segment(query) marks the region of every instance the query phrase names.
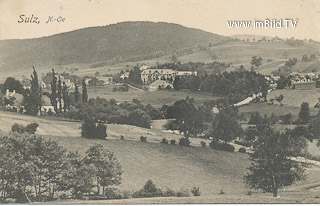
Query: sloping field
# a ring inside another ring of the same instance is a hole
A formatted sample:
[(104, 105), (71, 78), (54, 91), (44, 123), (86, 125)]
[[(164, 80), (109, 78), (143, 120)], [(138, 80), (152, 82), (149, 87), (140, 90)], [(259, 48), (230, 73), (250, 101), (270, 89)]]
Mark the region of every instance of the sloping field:
[[(152, 136), (156, 136), (161, 131), (153, 130), (149, 130), (145, 131), (141, 128), (131, 128), (131, 126), (113, 125), (108, 125), (108, 133), (110, 136), (108, 140), (99, 140), (82, 138), (77, 135), (79, 123), (73, 122), (60, 121), (5, 112), (0, 112), (1, 122), (6, 122), (6, 125), (0, 124), (0, 130), (8, 131), (8, 126), (17, 121), (26, 124), (30, 122), (37, 122), (40, 124), (38, 134), (47, 134), (49, 138), (56, 139), (62, 145), (69, 150), (76, 150), (83, 154), (90, 144), (100, 143), (106, 148), (115, 153), (119, 160), (123, 168), (123, 172), (122, 184), (118, 187), (123, 191), (131, 191), (140, 189), (148, 179), (152, 179), (157, 186), (163, 189), (170, 188), (176, 190), (190, 190), (194, 186), (200, 187), (201, 197), (179, 198), (130, 199), (126, 200), (108, 201), (91, 201), (53, 202), (56, 203), (88, 203), (86, 204), (119, 203), (125, 204), (132, 203), (213, 203), (247, 203), (306, 202), (313, 203), (317, 202), (316, 195), (319, 191), (317, 186), (320, 181), (318, 173), (320, 168), (313, 167), (308, 170), (308, 179), (304, 182), (298, 184), (285, 190), (280, 191), (281, 198), (272, 198), (270, 194), (264, 194), (260, 192), (253, 192), (251, 196), (246, 195), (249, 190), (243, 182), (243, 177), (247, 172), (246, 168), (248, 165), (248, 156), (242, 153), (217, 151), (208, 148), (194, 147), (184, 147), (177, 145), (167, 145), (149, 142), (145, 143), (138, 141), (129, 141), (133, 138), (143, 133), (152, 139)], [(109, 139), (121, 132), (126, 132), (125, 128), (129, 128), (126, 134), (125, 140), (113, 139)], [(222, 189), (226, 193), (223, 195), (218, 195)], [(58, 126), (59, 129), (51, 129)]]
[(295, 89), (293, 90), (291, 89), (275, 90), (268, 94), (267, 99), (269, 100), (276, 97), (281, 95), (281, 93), (284, 97), (282, 103), (286, 106), (300, 107), (303, 102), (308, 102), (310, 107), (310, 109), (314, 107), (318, 101), (318, 98), (320, 98), (320, 89), (313, 88), (315, 89)]

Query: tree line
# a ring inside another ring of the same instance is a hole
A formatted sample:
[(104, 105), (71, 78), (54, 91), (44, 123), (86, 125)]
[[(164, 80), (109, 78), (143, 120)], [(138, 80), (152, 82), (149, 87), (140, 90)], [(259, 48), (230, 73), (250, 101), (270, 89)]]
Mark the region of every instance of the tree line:
[(106, 123), (128, 124), (148, 128), (150, 128), (151, 120), (164, 118), (163, 117), (159, 109), (154, 108), (151, 104), (143, 105), (139, 100), (135, 99), (131, 102), (125, 102), (119, 103), (113, 99), (107, 100), (104, 98), (96, 97), (98, 98), (90, 98), (87, 103), (79, 104), (72, 108), (64, 116), (71, 119), (80, 120), (96, 120), (96, 122), (100, 121)]
[(228, 98), (230, 103), (235, 103), (240, 101), (244, 99), (253, 94), (262, 93), (264, 99), (266, 99), (267, 93), (269, 86), (267, 81), (263, 75), (253, 72), (246, 71), (242, 72), (225, 72), (221, 74), (217, 74), (207, 75), (202, 77), (191, 75), (192, 76), (176, 77), (173, 85), (176, 90), (185, 89), (190, 89), (196, 91), (198, 90), (211, 93), (213, 95), (223, 96)]

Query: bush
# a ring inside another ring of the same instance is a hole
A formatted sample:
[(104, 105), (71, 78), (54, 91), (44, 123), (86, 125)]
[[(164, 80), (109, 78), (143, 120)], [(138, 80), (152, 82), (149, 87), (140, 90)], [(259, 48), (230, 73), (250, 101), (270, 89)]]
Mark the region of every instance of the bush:
[(154, 197), (161, 197), (162, 195), (162, 191), (156, 187), (152, 180), (148, 180), (142, 189), (133, 193), (132, 197), (137, 198)]
[(99, 123), (97, 127), (95, 129), (95, 137), (99, 139), (105, 139), (107, 137), (107, 133), (106, 132), (107, 128), (104, 124), (100, 123)]
[(25, 131), (29, 134), (35, 134), (36, 130), (39, 125), (36, 123), (30, 123), (32, 124), (28, 124), (25, 129)]
[(120, 137), (120, 140), (124, 140), (124, 136), (122, 134)]
[(176, 193), (177, 198), (178, 197), (190, 197), (190, 194), (188, 190), (183, 190), (183, 189), (179, 191)]
[(220, 193), (221, 194), (225, 194), (225, 193), (221, 188)]
[(200, 192), (199, 187), (194, 187), (191, 189), (191, 193), (195, 196), (200, 196), (201, 193)]
[(179, 145), (184, 146), (190, 146), (190, 142), (191, 143), (188, 138), (180, 138), (179, 141)]
[(65, 193), (61, 193), (63, 194), (59, 195), (59, 199), (62, 200), (67, 200), (68, 198), (67, 194)]
[(18, 133), (21, 134), (26, 133), (31, 134), (35, 134), (36, 130), (39, 125), (37, 123), (33, 123), (29, 124), (25, 127), (22, 125), (15, 123), (14, 123), (11, 128), (12, 132)]
[(175, 191), (171, 189), (167, 189), (166, 191), (163, 191), (163, 197), (172, 197), (176, 196), (176, 192)]
[[(102, 123), (101, 122), (97, 123), (94, 120), (89, 119), (85, 119), (83, 123), (82, 122), (81, 131), (81, 136), (86, 138), (90, 138), (105, 139), (107, 136), (107, 132), (106, 134), (107, 127)], [(96, 125), (97, 124), (97, 127)]]
[(206, 146), (206, 142), (205, 141), (201, 141), (201, 145), (204, 149)]
[(53, 109), (49, 109), (47, 113), (50, 117), (51, 116), (55, 113), (51, 110)]
[(234, 146), (231, 145), (226, 143), (220, 143), (216, 141), (212, 141), (210, 144), (210, 147), (217, 150), (228, 151), (233, 152), (235, 150)]
[(95, 125), (94, 121), (89, 119), (85, 119), (83, 123), (82, 122), (81, 131), (81, 136), (87, 138), (94, 138), (95, 128), (96, 128)]
[(176, 143), (176, 139), (175, 141), (174, 139), (169, 142), (173, 145), (177, 144)]
[(238, 152), (242, 153), (246, 153), (246, 149), (244, 147), (240, 147), (242, 148), (239, 148)]
[(104, 193), (105, 198), (108, 199), (122, 199), (122, 195), (121, 192), (116, 189), (112, 188), (107, 188)]
[(147, 142), (147, 137), (141, 136), (140, 137), (140, 141), (143, 142)]
[(12, 132), (18, 133), (21, 134), (25, 132), (25, 130), (24, 126), (16, 123), (14, 123), (11, 128)]
[(161, 142), (161, 143), (166, 144), (168, 144), (168, 140), (165, 138), (163, 138)]

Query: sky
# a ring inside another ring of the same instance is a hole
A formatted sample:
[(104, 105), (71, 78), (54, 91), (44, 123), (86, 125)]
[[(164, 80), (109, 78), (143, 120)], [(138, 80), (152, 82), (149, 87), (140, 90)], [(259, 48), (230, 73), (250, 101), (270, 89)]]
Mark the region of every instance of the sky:
[[(238, 34), (246, 34), (270, 36), (278, 36), (283, 38), (312, 39), (320, 41), (320, 0), (0, 0), (0, 39), (13, 39), (36, 38), (93, 26), (103, 26), (125, 21), (141, 21), (166, 22), (180, 24), (187, 27), (195, 28), (218, 34), (228, 36)], [(273, 28), (250, 28), (246, 29), (228, 28), (227, 21), (245, 21), (264, 20), (267, 19), (277, 19), (275, 20), (287, 19), (298, 20), (296, 27), (292, 27), (279, 29)], [(38, 18), (39, 24), (22, 22), (20, 15), (26, 15), (22, 18), (34, 16)], [(56, 18), (60, 16), (64, 18), (64, 22), (56, 22), (46, 23), (50, 15)]]

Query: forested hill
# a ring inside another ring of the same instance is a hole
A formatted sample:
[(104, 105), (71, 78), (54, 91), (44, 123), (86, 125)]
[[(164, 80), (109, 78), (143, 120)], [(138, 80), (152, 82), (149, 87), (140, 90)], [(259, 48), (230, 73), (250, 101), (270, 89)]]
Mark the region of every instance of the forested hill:
[(144, 55), (157, 52), (161, 52), (168, 53), (176, 50), (210, 42), (217, 43), (228, 40), (229, 38), (207, 32), (197, 29), (187, 28), (180, 25), (168, 23), (138, 22), (124, 22), (106, 26), (87, 28), (59, 34), (47, 37), (33, 39), (17, 40), (0, 40), (0, 68), (7, 67), (18, 68), (22, 66), (56, 65), (74, 63), (89, 63), (109, 60), (115, 57), (127, 58), (131, 56)]

